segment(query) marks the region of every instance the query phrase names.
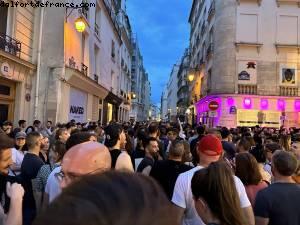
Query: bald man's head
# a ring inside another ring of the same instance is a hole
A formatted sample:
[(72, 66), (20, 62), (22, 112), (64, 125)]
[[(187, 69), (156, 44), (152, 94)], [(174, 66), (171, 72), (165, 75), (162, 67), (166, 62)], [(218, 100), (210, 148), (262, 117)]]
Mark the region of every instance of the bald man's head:
[(86, 143), (79, 144), (72, 147), (64, 156), (62, 163), (62, 172), (64, 177), (61, 183), (62, 188), (67, 186), (75, 180), (81, 176), (88, 174), (90, 174), (108, 170), (111, 168), (111, 157), (109, 151), (105, 145), (94, 142), (84, 142)]

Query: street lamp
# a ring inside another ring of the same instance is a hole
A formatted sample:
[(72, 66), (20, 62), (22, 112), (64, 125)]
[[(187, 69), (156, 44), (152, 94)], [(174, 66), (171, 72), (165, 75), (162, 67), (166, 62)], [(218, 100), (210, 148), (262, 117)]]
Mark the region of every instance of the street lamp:
[(186, 114), (190, 115), (191, 111), (189, 108), (186, 110)]
[[(75, 21), (75, 28), (77, 31), (81, 33), (85, 31), (86, 25), (85, 21), (82, 16), (78, 17)], [(66, 22), (68, 22), (68, 18), (72, 13), (75, 9), (78, 9), (78, 12), (81, 14), (83, 13), (83, 10), (87, 10), (89, 9), (85, 6), (79, 6), (81, 7), (75, 6), (77, 7), (66, 7)], [(84, 1), (82, 1), (82, 4), (86, 4), (86, 2)], [(69, 12), (67, 11), (70, 10)]]
[(83, 33), (86, 27), (86, 25), (82, 16), (81, 16), (75, 20), (75, 27), (77, 31), (82, 33), (82, 31)]
[(194, 73), (190, 73), (188, 76), (188, 81), (191, 82), (194, 80), (195, 76), (195, 74)]

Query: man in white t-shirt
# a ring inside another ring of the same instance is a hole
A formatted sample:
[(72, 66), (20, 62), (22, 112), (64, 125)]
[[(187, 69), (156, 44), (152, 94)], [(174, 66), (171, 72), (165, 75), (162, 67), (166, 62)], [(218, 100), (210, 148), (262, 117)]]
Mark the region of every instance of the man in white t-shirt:
[[(211, 163), (219, 160), (222, 155), (223, 151), (222, 144), (218, 138), (213, 135), (207, 135), (201, 139), (197, 147), (197, 153), (200, 159), (198, 166), (186, 172), (179, 175), (176, 182), (173, 194), (172, 201), (178, 208), (178, 212), (182, 220), (182, 225), (204, 225), (204, 223), (198, 215), (195, 208), (191, 188), (191, 181), (194, 174), (197, 171), (208, 166)], [(254, 225), (254, 217), (252, 208), (244, 187), (240, 179), (235, 176), (234, 175), (234, 179), (238, 194), (240, 198), (240, 203), (246, 218), (248, 225)]]

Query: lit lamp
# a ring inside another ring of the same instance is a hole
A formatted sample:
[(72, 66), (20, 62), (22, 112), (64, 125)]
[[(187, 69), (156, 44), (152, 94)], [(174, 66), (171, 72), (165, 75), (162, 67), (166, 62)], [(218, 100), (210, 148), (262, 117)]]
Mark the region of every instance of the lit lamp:
[(136, 94), (134, 93), (132, 93), (132, 99), (136, 99)]
[(296, 111), (300, 111), (300, 100), (298, 99), (296, 100), (295, 101), (295, 109)]
[(244, 108), (249, 109), (252, 107), (252, 103), (251, 98), (245, 98), (244, 101)]
[(191, 112), (192, 111), (188, 108), (186, 111), (186, 115), (187, 113), (189, 115)]
[(78, 32), (84, 32), (84, 31), (86, 27), (86, 25), (83, 18), (81, 17), (80, 17), (76, 19), (75, 22), (75, 27)]
[(286, 100), (280, 99), (278, 99), (277, 104), (278, 111), (279, 110), (284, 111), (285, 109), (285, 104), (286, 106), (285, 101)]
[(191, 82), (194, 80), (195, 76), (195, 74), (193, 72), (189, 74), (188, 77), (188, 81)]
[(269, 106), (268, 101), (267, 99), (261, 99), (261, 103), (260, 103), (262, 111), (263, 110), (267, 110), (268, 108), (268, 104)]

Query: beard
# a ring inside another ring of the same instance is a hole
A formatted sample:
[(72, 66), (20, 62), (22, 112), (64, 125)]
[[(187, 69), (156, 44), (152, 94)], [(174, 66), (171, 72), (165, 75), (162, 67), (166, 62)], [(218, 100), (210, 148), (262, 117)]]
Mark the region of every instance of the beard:
[(154, 159), (156, 161), (157, 161), (159, 157), (159, 153), (157, 152), (152, 152), (151, 155)]
[(45, 146), (42, 142), (40, 145), (40, 150), (44, 148)]

